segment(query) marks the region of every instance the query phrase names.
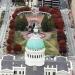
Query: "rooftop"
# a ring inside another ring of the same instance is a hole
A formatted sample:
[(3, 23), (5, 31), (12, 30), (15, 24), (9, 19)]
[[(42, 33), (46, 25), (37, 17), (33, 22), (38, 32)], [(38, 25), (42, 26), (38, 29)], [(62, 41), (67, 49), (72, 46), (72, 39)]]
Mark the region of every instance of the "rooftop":
[[(36, 67), (32, 66), (30, 67), (30, 66), (28, 66), (25, 64), (25, 60), (16, 60), (16, 59), (15, 60), (13, 59), (10, 60), (10, 58), (15, 58), (13, 56), (9, 56), (8, 55), (3, 57), (3, 60), (2, 60), (1, 66), (2, 65), (2, 69), (9, 69), (12, 70), (13, 69), (13, 67), (21, 67), (21, 66), (26, 67), (26, 73), (27, 75), (35, 75), (36, 74), (36, 75), (43, 75), (44, 72), (43, 71), (44, 71), (44, 67), (46, 67), (49, 66), (51, 68), (53, 67), (53, 68), (57, 68), (57, 71), (65, 70), (65, 71), (68, 71), (68, 68), (70, 68), (70, 62), (68, 60), (66, 60), (66, 57), (60, 56), (59, 57), (54, 57), (54, 58), (52, 58), (50, 56), (46, 57), (45, 64), (43, 66), (40, 66), (38, 67), (36, 66)], [(34, 69), (36, 69), (35, 71)], [(5, 58), (6, 58), (6, 59)], [(8, 58), (8, 59), (7, 58)], [(6, 59), (7, 59), (7, 60)]]

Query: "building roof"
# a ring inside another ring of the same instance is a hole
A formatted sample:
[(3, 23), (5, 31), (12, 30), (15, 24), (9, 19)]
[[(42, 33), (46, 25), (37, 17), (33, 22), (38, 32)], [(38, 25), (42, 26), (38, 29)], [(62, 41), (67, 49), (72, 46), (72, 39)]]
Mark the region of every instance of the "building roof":
[(26, 45), (27, 48), (34, 51), (35, 50), (40, 50), (46, 47), (44, 45), (43, 38), (42, 40), (38, 34), (34, 34), (28, 41)]
[[(15, 59), (11, 60), (9, 58), (9, 60), (3, 59), (9, 57), (8, 56), (4, 56), (2, 61), (1, 63), (2, 69), (8, 69), (12, 70), (14, 66), (15, 67), (22, 67), (20, 66), (26, 67), (26, 75), (36, 75), (34, 74), (39, 75), (43, 75), (44, 71), (44, 67), (47, 67), (47, 64), (50, 68), (54, 67), (52, 68), (57, 68), (57, 71), (59, 71), (63, 70), (68, 71), (68, 68), (70, 68), (70, 62), (65, 59), (67, 58), (63, 57), (57, 57), (55, 61), (55, 59), (50, 57), (51, 56), (46, 57), (45, 62), (46, 63), (42, 66), (37, 67), (33, 66), (28, 66), (25, 64), (25, 60), (15, 60), (17, 59), (13, 60)], [(60, 60), (57, 59), (62, 59)], [(13, 56), (12, 55), (12, 57), (13, 57)]]

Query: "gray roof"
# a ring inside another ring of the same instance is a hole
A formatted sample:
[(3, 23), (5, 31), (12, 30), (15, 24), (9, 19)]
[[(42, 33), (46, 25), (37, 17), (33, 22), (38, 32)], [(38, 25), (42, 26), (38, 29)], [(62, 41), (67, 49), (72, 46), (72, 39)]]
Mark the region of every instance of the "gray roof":
[(56, 68), (56, 66), (58, 71), (63, 70), (68, 71), (68, 68), (70, 68), (70, 62), (65, 59), (67, 58), (61, 57), (57, 57), (55, 61), (54, 58), (49, 57), (51, 56), (46, 57), (45, 64), (43, 66), (37, 67), (35, 71), (34, 68), (35, 70), (35, 67), (31, 66), (31, 67), (26, 65), (24, 60), (19, 59), (21, 60), (14, 60), (12, 55), (12, 57), (7, 55), (8, 56), (4, 56), (1, 64), (2, 65), (2, 69), (13, 69), (13, 65), (15, 67), (22, 67), (20, 66), (26, 67), (26, 74), (29, 75), (43, 75), (44, 71), (43, 73), (44, 69), (45, 66), (46, 68), (48, 64), (50, 68), (51, 67)]
[(36, 69), (33, 68), (35, 67), (31, 67), (27, 66), (26, 69), (26, 75), (44, 75), (44, 66), (36, 67)]
[(17, 67), (21, 67), (21, 66), (25, 67), (26, 65), (25, 66), (25, 61), (21, 60), (22, 61), (19, 60), (15, 60), (17, 61), (12, 61), (14, 62), (13, 66)]
[(3, 59), (4, 60), (13, 60), (14, 57), (11, 55), (6, 55), (8, 56), (4, 56)]
[(7, 60), (2, 60), (1, 67), (3, 69), (8, 69), (12, 70), (13, 68), (13, 61)]

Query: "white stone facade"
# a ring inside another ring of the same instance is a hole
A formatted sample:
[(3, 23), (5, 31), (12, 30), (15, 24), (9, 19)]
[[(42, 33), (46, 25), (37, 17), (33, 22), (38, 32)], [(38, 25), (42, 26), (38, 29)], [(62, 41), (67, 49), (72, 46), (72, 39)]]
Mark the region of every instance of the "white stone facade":
[(26, 67), (21, 67), (23, 66), (19, 67), (13, 67), (14, 73), (14, 75), (26, 75)]
[(0, 75), (14, 75), (14, 71), (9, 69), (4, 69), (0, 71)]
[(26, 49), (25, 56), (25, 60), (26, 62), (25, 63), (30, 66), (43, 66), (45, 61), (45, 49), (44, 49), (37, 51), (29, 50), (27, 47)]
[[(32, 66), (32, 67), (29, 66), (23, 66), (23, 64), (19, 66), (17, 65), (17, 62), (15, 66), (12, 66), (12, 69), (8, 69), (6, 68), (6, 69), (2, 69), (2, 66), (1, 66), (2, 63), (0, 63), (0, 75), (28, 75), (27, 72), (29, 72), (32, 69), (33, 72), (35, 71), (36, 72), (38, 69), (37, 69), (37, 66), (35, 66), (34, 67)], [(43, 75), (72, 75), (72, 63), (70, 62), (70, 65), (71, 67), (68, 68), (68, 71), (65, 71), (65, 70), (60, 70), (58, 71), (57, 64), (55, 68), (53, 65), (51, 66), (50, 65), (44, 65), (44, 67), (43, 67), (43, 71), (44, 72)], [(2, 62), (3, 60), (6, 60), (6, 59), (4, 59), (2, 60), (1, 58), (0, 62)], [(33, 74), (33, 75), (36, 75), (32, 73), (32, 74), (29, 74), (29, 75), (32, 75)], [(13, 57), (14, 61), (18, 61), (14, 59), (14, 57)], [(15, 64), (15, 62), (11, 64), (14, 65)], [(54, 60), (56, 60), (56, 56)], [(27, 68), (31, 68), (31, 69), (29, 69), (29, 70)], [(41, 69), (40, 72), (42, 71)], [(50, 60), (47, 60), (50, 61)], [(33, 59), (32, 59), (33, 60)], [(37, 61), (37, 60), (36, 60)], [(68, 60), (67, 60), (68, 61)], [(29, 61), (30, 62), (30, 61)], [(51, 63), (51, 62), (50, 62)], [(40, 67), (40, 66), (39, 66)], [(40, 68), (39, 68), (40, 69)], [(28, 70), (28, 71), (27, 70)], [(42, 75), (42, 74), (41, 75)]]

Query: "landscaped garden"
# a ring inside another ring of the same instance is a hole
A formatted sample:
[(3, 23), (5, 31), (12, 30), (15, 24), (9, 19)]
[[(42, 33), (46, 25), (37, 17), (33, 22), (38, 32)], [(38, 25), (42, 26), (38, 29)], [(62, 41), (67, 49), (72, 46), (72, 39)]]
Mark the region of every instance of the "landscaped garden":
[[(43, 37), (46, 49), (46, 55), (54, 55), (52, 56), (59, 55), (66, 55), (67, 51), (66, 42), (66, 36), (65, 36), (63, 28), (64, 28), (64, 23), (62, 19), (61, 14), (59, 10), (60, 9), (53, 8), (41, 7), (39, 10), (43, 12), (47, 12), (51, 14), (51, 15), (49, 18), (47, 14), (45, 14), (43, 18), (41, 23), (41, 27), (40, 29), (43, 34), (45, 34), (45, 37)], [(21, 14), (18, 13), (25, 11), (30, 11), (30, 8), (26, 7), (23, 7), (21, 8), (16, 9), (14, 13), (12, 14), (12, 18), (13, 18), (10, 22), (9, 29), (10, 27), (9, 35), (7, 41), (7, 53), (17, 54), (21, 54), (24, 53), (25, 49), (25, 46), (28, 39), (26, 35), (25, 38), (22, 33), (28, 33), (28, 20), (26, 14), (23, 13)]]

